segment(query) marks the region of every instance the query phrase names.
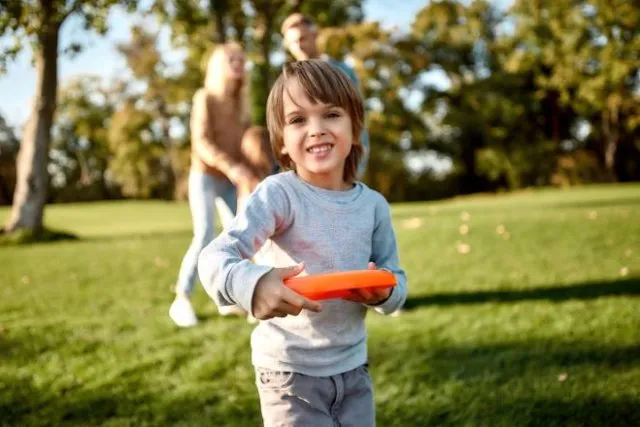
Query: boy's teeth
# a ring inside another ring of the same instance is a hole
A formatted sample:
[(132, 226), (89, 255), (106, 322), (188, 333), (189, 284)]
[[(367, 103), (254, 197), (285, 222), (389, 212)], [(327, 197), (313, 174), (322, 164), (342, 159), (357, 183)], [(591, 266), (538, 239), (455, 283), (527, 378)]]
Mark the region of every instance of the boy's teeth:
[(315, 146), (308, 149), (309, 152), (314, 153), (320, 153), (328, 151), (331, 149), (331, 145), (329, 144), (322, 144), (324, 145)]

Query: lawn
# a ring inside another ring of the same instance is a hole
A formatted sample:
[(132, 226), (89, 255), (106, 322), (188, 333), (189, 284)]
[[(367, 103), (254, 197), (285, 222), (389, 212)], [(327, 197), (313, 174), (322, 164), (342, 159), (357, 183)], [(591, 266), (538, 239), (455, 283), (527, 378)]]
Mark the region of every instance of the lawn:
[[(399, 318), (368, 315), (371, 372), (375, 383), (379, 426), (529, 426), (640, 425), (640, 185), (619, 185), (560, 190), (537, 190), (501, 196), (480, 196), (430, 203), (393, 205), (393, 212), (402, 262), (409, 275), (410, 294), (405, 311)], [(190, 239), (190, 220), (187, 205), (159, 202), (118, 202), (50, 206), (46, 212), (47, 225), (79, 234), (81, 240), (0, 248), (0, 425), (217, 426), (252, 426), (261, 423), (249, 354), (249, 337), (252, 327), (244, 319), (220, 317), (200, 287), (194, 300), (203, 324), (190, 330), (178, 330), (166, 316), (181, 256)], [(4, 222), (9, 210), (0, 208), (0, 221)]]

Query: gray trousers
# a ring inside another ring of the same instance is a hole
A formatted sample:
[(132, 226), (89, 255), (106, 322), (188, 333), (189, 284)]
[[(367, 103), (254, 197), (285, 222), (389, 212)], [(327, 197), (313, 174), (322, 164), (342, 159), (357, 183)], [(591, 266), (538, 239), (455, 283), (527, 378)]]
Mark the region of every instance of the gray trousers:
[(259, 393), (262, 416), (265, 427), (375, 427), (375, 412), (372, 383), (367, 366), (363, 365), (351, 371), (328, 377), (313, 377), (291, 372), (280, 372), (256, 368), (256, 382)]

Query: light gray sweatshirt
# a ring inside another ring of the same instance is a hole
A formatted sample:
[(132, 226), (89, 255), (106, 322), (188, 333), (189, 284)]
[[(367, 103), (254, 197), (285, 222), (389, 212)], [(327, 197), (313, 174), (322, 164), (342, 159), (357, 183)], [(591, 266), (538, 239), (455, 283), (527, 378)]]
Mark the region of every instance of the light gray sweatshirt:
[[(359, 182), (347, 191), (332, 191), (315, 187), (303, 181), (294, 172), (290, 171), (272, 176), (263, 181), (249, 198), (245, 210), (236, 217), (231, 227), (223, 232), (200, 253), (198, 268), (200, 278), (207, 292), (219, 306), (238, 305), (251, 313), (253, 293), (258, 280), (274, 267), (288, 267), (304, 261), (306, 275), (366, 269), (370, 261), (375, 262), (378, 268), (391, 271), (396, 277), (398, 283), (387, 300), (372, 309), (387, 315), (403, 306), (407, 294), (407, 281), (405, 273), (399, 266), (398, 252), (388, 204), (382, 195)], [(300, 315), (261, 321), (251, 335), (252, 363), (257, 367), (281, 371), (290, 371), (312, 376), (331, 376), (353, 369), (367, 362), (367, 335), (364, 321), (367, 309), (365, 305), (341, 299), (322, 300), (323, 310), (317, 314), (304, 309)], [(269, 265), (257, 265), (250, 260), (263, 245), (261, 252), (269, 255)]]

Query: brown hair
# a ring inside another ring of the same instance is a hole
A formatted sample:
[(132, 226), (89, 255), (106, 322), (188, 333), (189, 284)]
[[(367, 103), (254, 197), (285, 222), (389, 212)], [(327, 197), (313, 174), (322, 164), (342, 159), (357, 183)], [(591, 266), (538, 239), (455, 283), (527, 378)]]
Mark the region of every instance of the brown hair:
[(284, 95), (287, 90), (287, 82), (294, 79), (300, 84), (309, 100), (313, 103), (321, 103), (333, 105), (344, 109), (351, 119), (353, 139), (353, 144), (350, 152), (346, 160), (343, 178), (347, 183), (355, 180), (359, 162), (363, 154), (360, 138), (364, 123), (364, 111), (363, 102), (357, 88), (346, 73), (325, 61), (317, 59), (310, 59), (286, 64), (271, 90), (267, 102), (267, 124), (272, 147), (278, 161), (284, 170), (295, 170), (295, 165), (288, 155), (281, 152), (284, 145), (283, 136), (283, 129), (285, 125), (284, 114)]
[(314, 29), (315, 25), (311, 19), (304, 15), (300, 13), (293, 13), (284, 19), (280, 30), (282, 35), (284, 35), (288, 29), (301, 26), (305, 26), (309, 28)]

